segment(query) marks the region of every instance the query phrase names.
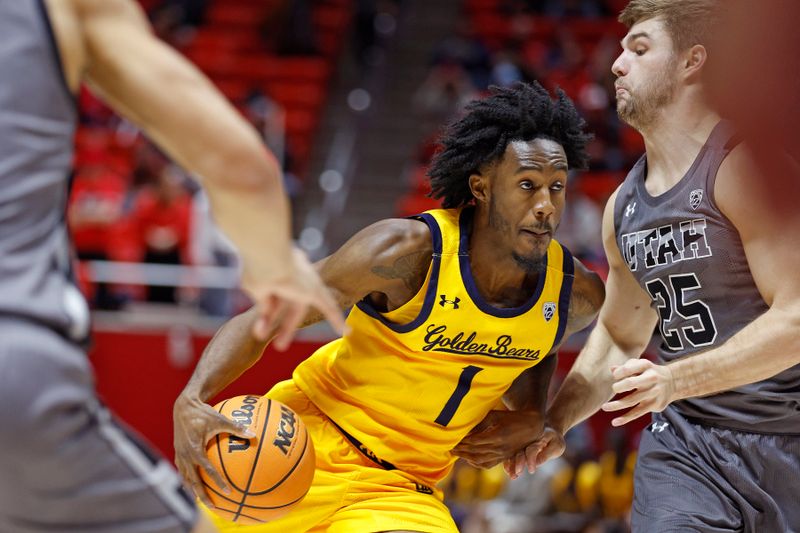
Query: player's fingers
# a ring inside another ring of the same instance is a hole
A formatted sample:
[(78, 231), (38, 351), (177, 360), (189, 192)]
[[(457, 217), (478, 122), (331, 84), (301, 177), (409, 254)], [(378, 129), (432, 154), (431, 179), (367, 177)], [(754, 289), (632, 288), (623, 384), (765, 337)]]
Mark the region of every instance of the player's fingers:
[(450, 452), (454, 455), (468, 461), (472, 461), (475, 460), (483, 454), (477, 453), (469, 448), (460, 448), (456, 447)]
[(207, 442), (211, 439), (222, 433), (232, 434), (239, 437), (249, 439), (256, 437), (252, 429), (245, 425), (234, 421), (215, 411), (212, 411), (214, 415), (212, 422), (209, 422), (206, 433), (204, 436), (204, 442)]
[(189, 485), (192, 491), (195, 495), (205, 506), (211, 508), (215, 508), (209, 497), (207, 491), (206, 493), (206, 488), (198, 478), (194, 479), (196, 480), (189, 481)]
[(464, 438), (455, 448), (460, 448), (483, 447), (497, 444), (501, 444), (496, 431), (487, 430), (482, 432), (471, 434)]
[(201, 502), (208, 506), (212, 506), (196, 467), (194, 464), (189, 464), (178, 456), (176, 456), (175, 464), (186, 485), (188, 486)]
[(274, 325), (278, 310), (278, 305), (279, 301), (273, 295), (269, 295), (264, 301), (257, 303), (257, 317), (253, 325), (253, 335), (257, 340), (264, 341), (268, 340), (269, 335)]
[(345, 335), (346, 327), (344, 316), (340, 307), (328, 289), (322, 286), (322, 290), (312, 305), (318, 309), (336, 332), (340, 335)]
[(289, 346), (298, 328), (307, 314), (307, 308), (306, 304), (290, 303), (286, 307), (286, 311), (284, 315), (281, 319), (281, 323), (278, 330), (277, 335), (273, 343), (276, 350), (281, 351), (285, 351)]
[(517, 477), (521, 475), (525, 469), (526, 465), (526, 458), (524, 450), (518, 453), (514, 457), (514, 466), (515, 476)]
[(619, 381), (627, 377), (641, 373), (648, 369), (652, 364), (648, 359), (632, 359), (627, 361), (622, 365), (616, 368), (611, 372), (616, 381)]
[(527, 467), (528, 472), (533, 475), (540, 463), (539, 458), (545, 448), (545, 443), (536, 443), (525, 448), (524, 453), (524, 462)]
[(509, 461), (511, 460), (507, 460), (503, 462), (503, 467), (506, 474), (511, 480), (516, 479), (515, 475), (514, 474), (514, 469), (513, 464)]
[[(346, 329), (345, 320), (341, 309), (328, 288), (317, 278), (316, 283), (312, 283), (307, 286), (300, 286), (292, 284), (283, 285), (275, 288), (275, 293), (285, 300), (312, 306), (320, 311), (325, 319), (328, 321), (336, 332), (343, 335)], [(312, 271), (307, 274), (309, 276), (317, 276), (316, 272)]]
[(488, 451), (476, 452), (466, 450), (456, 453), (454, 449), (453, 454), (466, 460), (469, 462), (477, 464), (485, 464), (491, 462), (496, 464), (505, 458), (502, 455)]
[(548, 461), (556, 458), (562, 455), (564, 451), (564, 446), (557, 441), (554, 440), (549, 442), (533, 456), (529, 458), (528, 465), (529, 463), (529, 470), (532, 465), (533, 467), (533, 471)]
[(643, 390), (650, 387), (654, 384), (652, 377), (647, 374), (638, 374), (615, 382), (612, 386), (612, 391), (616, 394), (622, 393), (634, 390), (634, 389)]
[(198, 465), (215, 484), (226, 494), (230, 494), (231, 490), (230, 488), (222, 476), (206, 458), (204, 458), (198, 461)]
[(628, 423), (652, 411), (650, 402), (645, 403), (643, 402), (633, 409), (632, 409), (624, 415), (613, 419), (612, 422), (612, 426), (618, 427)]
[(491, 412), (484, 419), (471, 429), (467, 435), (467, 437), (472, 437), (476, 435), (480, 434), (486, 431), (491, 428), (493, 424), (491, 420)]
[(517, 455), (511, 457), (504, 460), (502, 464), (505, 472), (510, 479), (514, 479), (518, 476), (517, 471)]
[(618, 400), (610, 401), (602, 405), (601, 408), (604, 411), (609, 412), (622, 410), (630, 408), (636, 405), (641, 401), (641, 397), (637, 394), (632, 394), (630, 395)]

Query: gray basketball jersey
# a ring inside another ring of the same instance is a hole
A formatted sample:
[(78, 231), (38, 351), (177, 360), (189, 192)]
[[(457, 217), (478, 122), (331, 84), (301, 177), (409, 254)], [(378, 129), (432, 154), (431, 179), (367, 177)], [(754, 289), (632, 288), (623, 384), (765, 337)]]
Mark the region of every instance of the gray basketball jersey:
[(72, 281), (65, 211), (73, 152), (73, 139), (77, 114), (76, 103), (67, 86), (47, 15), (41, 0), (0, 0), (0, 157), (0, 316), (28, 319), (54, 329), (76, 340), (85, 339), (88, 329), (88, 310), (85, 302)]
[[(667, 362), (720, 345), (768, 309), (753, 280), (738, 231), (715, 205), (714, 186), (719, 166), (736, 143), (730, 124), (722, 121), (713, 131), (686, 175), (670, 190), (654, 198), (644, 188), (647, 169), (646, 154), (637, 162), (618, 191), (614, 211), (616, 240), (623, 257), (639, 284), (651, 296), (651, 307), (658, 313), (661, 338), (659, 357)], [(715, 425), (748, 431), (776, 433), (800, 433), (800, 364), (769, 379), (710, 396), (674, 402), (668, 409), (675, 409), (682, 415)]]

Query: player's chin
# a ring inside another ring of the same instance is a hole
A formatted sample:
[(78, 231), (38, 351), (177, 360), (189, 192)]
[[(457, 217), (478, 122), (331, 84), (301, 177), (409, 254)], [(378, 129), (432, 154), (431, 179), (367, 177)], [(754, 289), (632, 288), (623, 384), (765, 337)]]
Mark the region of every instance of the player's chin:
[(544, 248), (528, 249), (524, 251), (520, 250), (514, 253), (513, 257), (516, 263), (524, 270), (528, 272), (539, 272), (544, 268), (547, 246), (542, 247)]

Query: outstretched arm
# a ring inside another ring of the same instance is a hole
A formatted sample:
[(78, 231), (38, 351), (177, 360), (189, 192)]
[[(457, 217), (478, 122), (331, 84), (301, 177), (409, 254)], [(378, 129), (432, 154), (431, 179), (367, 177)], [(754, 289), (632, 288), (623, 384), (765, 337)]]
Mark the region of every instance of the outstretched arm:
[(320, 309), (337, 331), (343, 328), (343, 319), (335, 301), (321, 282), (303, 254), (292, 247), (289, 206), (283, 187), (281, 170), (254, 130), (201, 72), (179, 54), (154, 36), (139, 6), (131, 0), (46, 0), (68, 82), (74, 90), (84, 80), (118, 112), (138, 125), (170, 156), (200, 179), (208, 194), (215, 220), (237, 246), (243, 263), (243, 283), (265, 318), (277, 307), (288, 307), (292, 311), (280, 330), (279, 344), (287, 345), (297, 324), (309, 306)]
[[(423, 284), (432, 256), (432, 241), (426, 225), (419, 221), (394, 219), (379, 222), (361, 231), (332, 255), (316, 264), (320, 277), (332, 290), (342, 309), (350, 308), (356, 302), (367, 296), (389, 308), (396, 308), (414, 295)], [(220, 487), (225, 487), (223, 480), (206, 459), (204, 451), (206, 442), (216, 434), (226, 432), (242, 435), (239, 428), (211, 408), (207, 402), (221, 391), (261, 358), (267, 342), (252, 337), (252, 322), (259, 319), (258, 313), (252, 309), (228, 321), (214, 337), (203, 353), (188, 384), (175, 403), (174, 412), (176, 463), (181, 473), (202, 500), (208, 501), (195, 468), (202, 467)], [(320, 313), (312, 310), (304, 318), (302, 323), (307, 326), (323, 319)]]
[(614, 393), (633, 392), (625, 397), (609, 403), (604, 409), (611, 411), (631, 409), (612, 421), (614, 425), (621, 425), (650, 412), (661, 411), (671, 402), (686, 398), (712, 394), (769, 378), (800, 363), (800, 337), (797, 333), (800, 322), (800, 278), (794, 273), (800, 261), (800, 211), (796, 208), (800, 200), (800, 172), (796, 163), (781, 154), (775, 154), (773, 161), (775, 167), (768, 175), (755, 164), (746, 146), (740, 145), (725, 160), (719, 170), (715, 188), (716, 202), (720, 209), (732, 222), (739, 232), (752, 276), (762, 297), (769, 307), (767, 311), (718, 347), (665, 365), (658, 365), (648, 361), (631, 361), (614, 371)]

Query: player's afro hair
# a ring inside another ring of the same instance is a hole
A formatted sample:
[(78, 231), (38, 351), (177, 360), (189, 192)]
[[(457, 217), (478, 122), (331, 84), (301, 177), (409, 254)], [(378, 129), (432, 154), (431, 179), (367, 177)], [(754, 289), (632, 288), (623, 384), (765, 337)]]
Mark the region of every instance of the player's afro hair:
[(528, 141), (538, 138), (550, 139), (560, 144), (564, 149), (570, 169), (586, 169), (589, 158), (584, 148), (592, 137), (584, 131), (586, 123), (579, 115), (572, 101), (558, 88), (556, 100), (537, 82), (532, 84), (518, 83), (510, 88), (490, 87), (490, 95), (483, 99), (473, 101), (466, 106), (466, 114), (448, 127), (440, 139), (440, 148), (433, 160), (428, 173), (431, 186), (430, 197), (441, 199), (443, 208), (454, 208), (469, 204), (473, 199), (468, 181), (471, 174), (478, 173), (480, 169), (499, 160), (504, 153), (509, 142), (517, 140)]

